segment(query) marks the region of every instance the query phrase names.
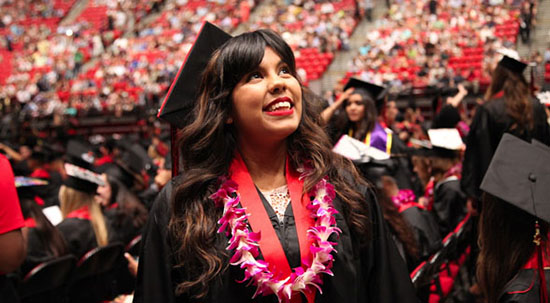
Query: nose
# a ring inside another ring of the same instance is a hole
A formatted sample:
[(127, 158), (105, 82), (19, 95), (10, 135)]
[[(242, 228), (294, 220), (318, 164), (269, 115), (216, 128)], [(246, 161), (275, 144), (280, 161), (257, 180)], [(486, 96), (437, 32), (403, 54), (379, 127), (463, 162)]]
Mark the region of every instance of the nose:
[(277, 74), (276, 74), (269, 77), (269, 90), (271, 94), (276, 94), (280, 93), (285, 90), (286, 87), (285, 80)]

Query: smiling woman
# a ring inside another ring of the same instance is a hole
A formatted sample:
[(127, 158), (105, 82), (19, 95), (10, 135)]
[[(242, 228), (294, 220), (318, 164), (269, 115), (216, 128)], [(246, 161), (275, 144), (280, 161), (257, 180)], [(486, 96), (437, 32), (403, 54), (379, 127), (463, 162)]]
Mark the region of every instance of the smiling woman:
[(260, 30), (231, 38), (213, 53), (204, 72), (189, 124), (181, 130), (179, 146), (184, 173), (166, 186), (155, 202), (144, 234), (134, 302), (416, 302), (414, 291), (405, 267), (386, 229), (372, 191), (358, 175), (352, 164), (332, 152), (330, 140), (318, 122), (319, 112), (297, 78), (293, 52), (280, 36), (270, 30)]

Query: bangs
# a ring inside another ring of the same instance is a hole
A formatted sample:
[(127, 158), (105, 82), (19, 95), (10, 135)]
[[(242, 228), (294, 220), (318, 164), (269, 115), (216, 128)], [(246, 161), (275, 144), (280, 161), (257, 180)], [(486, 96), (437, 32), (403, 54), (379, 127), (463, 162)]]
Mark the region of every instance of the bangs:
[(221, 67), (222, 81), (221, 86), (227, 88), (233, 88), (240, 82), (242, 78), (257, 69), (264, 57), (266, 47), (272, 48), (276, 54), (280, 56), (283, 62), (287, 64), (292, 75), (297, 78), (294, 55), (291, 49), (280, 36), (269, 30), (259, 30), (254, 32), (242, 34), (229, 40), (225, 46), (220, 51), (218, 63)]

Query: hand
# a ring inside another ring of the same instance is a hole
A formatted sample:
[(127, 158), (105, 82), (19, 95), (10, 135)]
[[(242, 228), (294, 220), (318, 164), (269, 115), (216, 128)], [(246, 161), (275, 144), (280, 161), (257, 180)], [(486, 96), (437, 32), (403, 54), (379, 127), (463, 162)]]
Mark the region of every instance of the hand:
[(474, 207), (475, 202), (473, 198), (468, 198), (467, 201), (467, 205), (466, 203), (468, 214), (469, 212), (471, 216), (478, 216), (479, 214), (476, 208), (477, 207)]
[(127, 259), (128, 263), (128, 269), (129, 271), (134, 277), (137, 276), (138, 266), (138, 261), (132, 257), (129, 253), (125, 253), (124, 256)]
[(340, 107), (344, 101), (348, 99), (351, 94), (353, 93), (354, 89), (355, 88), (351, 87), (349, 88), (341, 94), (338, 97), (333, 104), (334, 107), (336, 108)]

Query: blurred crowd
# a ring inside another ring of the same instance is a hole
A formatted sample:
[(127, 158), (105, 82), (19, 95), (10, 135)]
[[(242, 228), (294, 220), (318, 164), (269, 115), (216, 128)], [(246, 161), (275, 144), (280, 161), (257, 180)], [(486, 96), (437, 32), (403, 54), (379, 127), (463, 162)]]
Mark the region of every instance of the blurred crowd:
[(408, 92), (415, 88), (456, 86), (456, 84), (465, 81), (478, 87), (489, 85), (489, 71), (495, 66), (498, 50), (503, 48), (516, 49), (517, 36), (527, 14), (532, 17), (536, 12), (536, 1), (460, 1), (393, 1), (386, 14), (375, 22), (376, 30), (369, 31), (365, 38), (366, 42), (359, 50), (358, 54), (349, 64), (348, 76), (357, 75), (368, 81), (391, 86), (395, 92)]

